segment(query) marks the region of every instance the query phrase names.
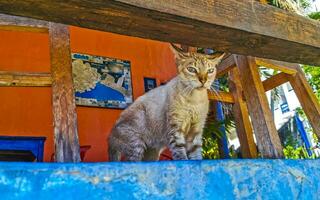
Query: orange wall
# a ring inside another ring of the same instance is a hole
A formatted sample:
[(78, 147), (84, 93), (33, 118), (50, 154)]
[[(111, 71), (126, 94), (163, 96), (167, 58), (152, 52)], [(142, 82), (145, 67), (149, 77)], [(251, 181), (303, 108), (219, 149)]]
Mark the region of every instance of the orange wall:
[[(74, 27), (70, 27), (71, 47), (72, 52), (84, 53), (117, 58), (131, 61), (133, 92), (135, 99), (144, 93), (144, 88), (143, 77), (153, 77), (157, 79), (157, 84), (169, 80), (176, 74), (176, 70), (173, 57), (166, 43), (118, 35)], [(47, 140), (45, 146), (45, 161), (49, 161), (53, 150), (53, 134), (51, 104), (51, 88), (16, 88), (0, 87), (0, 135), (46, 136)], [(15, 71), (50, 72), (50, 63), (48, 43), (48, 35), (45, 34), (33, 33), (0, 31), (0, 71)], [(118, 117), (121, 110), (108, 109), (104, 108), (78, 107), (77, 108), (80, 145), (92, 145), (85, 158), (85, 162), (107, 161), (107, 143), (106, 139), (115, 121)]]

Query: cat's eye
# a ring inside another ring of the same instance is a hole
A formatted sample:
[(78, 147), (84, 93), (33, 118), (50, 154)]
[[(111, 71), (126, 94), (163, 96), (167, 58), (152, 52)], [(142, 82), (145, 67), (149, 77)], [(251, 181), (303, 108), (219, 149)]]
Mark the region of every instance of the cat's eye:
[(207, 73), (209, 74), (214, 72), (215, 71), (214, 68), (212, 68), (208, 70)]
[(187, 70), (192, 73), (196, 73), (197, 71), (195, 68), (191, 67), (187, 67)]

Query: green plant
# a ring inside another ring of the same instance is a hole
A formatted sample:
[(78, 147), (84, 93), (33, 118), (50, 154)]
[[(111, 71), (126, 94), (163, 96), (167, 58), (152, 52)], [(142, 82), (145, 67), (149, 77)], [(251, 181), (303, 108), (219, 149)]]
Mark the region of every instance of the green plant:
[(203, 140), (203, 145), (202, 154), (204, 159), (218, 159), (220, 158), (218, 142), (218, 138), (215, 138), (215, 139), (211, 137), (204, 137)]
[(303, 148), (301, 147), (295, 148), (289, 145), (287, 146), (283, 149), (283, 152), (286, 159), (298, 159), (305, 158), (306, 156), (303, 151)]
[(204, 129), (203, 136), (203, 148), (202, 152), (204, 160), (205, 159), (215, 159), (220, 158), (218, 140), (222, 138), (224, 133), (220, 128), (224, 127), (227, 134), (230, 134), (230, 132), (235, 126), (233, 119), (231, 116), (226, 116), (226, 120), (220, 121), (215, 120), (208, 123)]
[(294, 11), (297, 9), (305, 9), (311, 6), (311, 1), (309, 0), (268, 0), (269, 4), (273, 5), (277, 7)]
[(308, 13), (308, 17), (309, 17), (316, 20), (320, 20), (320, 12), (313, 12), (309, 14)]
[(305, 147), (300, 146), (300, 147), (295, 148), (289, 145), (287, 145), (283, 150), (284, 155), (286, 159), (316, 159), (318, 158), (313, 152), (312, 156), (309, 156)]
[(311, 66), (307, 65), (304, 65), (302, 68), (306, 75), (309, 83), (314, 91), (320, 102), (320, 67)]

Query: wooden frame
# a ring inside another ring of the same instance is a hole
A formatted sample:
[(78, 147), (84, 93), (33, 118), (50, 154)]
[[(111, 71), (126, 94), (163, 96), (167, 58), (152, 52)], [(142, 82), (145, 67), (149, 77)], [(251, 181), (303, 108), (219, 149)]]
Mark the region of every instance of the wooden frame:
[[(319, 23), (255, 2), (250, 5), (244, 0), (216, 0), (214, 5), (204, 0), (191, 4), (184, 0), (171, 1), (169, 6), (165, 0), (154, 1), (144, 0), (116, 0), (92, 2), (81, 2), (81, 7), (89, 9), (78, 12), (79, 6), (75, 7), (71, 3), (61, 4), (56, 1), (50, 2), (43, 0), (29, 0), (13, 2), (6, 0), (0, 2), (0, 12), (20, 15), (69, 24), (95, 29), (136, 36), (203, 47), (214, 47), (221, 50), (248, 55), (311, 64), (320, 64), (320, 48)], [(290, 81), (316, 133), (320, 136), (320, 107), (299, 66), (295, 64), (259, 58), (240, 56), (229, 55), (222, 62), (218, 67), (218, 76), (230, 72), (230, 93), (221, 92), (217, 94), (209, 93), (209, 99), (235, 104), (237, 130), (240, 140), (244, 157), (253, 158), (257, 156), (249, 118), (250, 113), (257, 140), (259, 149), (264, 157), (273, 158), (283, 157), (280, 144), (264, 93), (286, 82)], [(47, 74), (10, 72), (0, 72), (0, 86), (48, 86), (53, 85), (53, 106), (56, 152), (56, 160), (60, 162), (79, 162), (79, 147), (74, 99), (72, 88), (71, 70), (68, 29), (65, 25), (49, 23), (44, 21), (9, 16), (0, 14), (0, 29), (5, 30), (47, 33), (49, 28), (51, 52), (52, 74)], [(262, 82), (259, 78), (257, 71), (258, 64), (282, 72)], [(73, 17), (66, 17), (66, 10), (74, 11)], [(284, 19), (275, 24), (273, 17), (279, 18), (280, 15)], [(297, 23), (304, 31), (300, 32), (294, 28)], [(233, 6), (241, 16), (233, 15)], [(109, 12), (103, 12), (97, 8), (96, 4)], [(94, 23), (90, 21), (88, 15), (97, 19)], [(252, 20), (252, 15), (261, 20)], [(280, 29), (286, 25), (289, 29)], [(66, 112), (61, 112), (62, 108), (66, 108)], [(93, 17), (95, 11), (100, 13)], [(266, 16), (265, 11), (272, 14)], [(101, 27), (107, 20), (108, 24)], [(192, 13), (186, 12), (192, 8)], [(203, 10), (204, 5), (209, 9)], [(244, 20), (237, 20), (240, 16)], [(307, 33), (308, 37), (300, 33)], [(61, 66), (70, 66), (70, 68), (65, 68)], [(60, 9), (49, 9), (56, 7)]]
[(250, 57), (240, 56), (236, 55), (235, 58), (236, 63), (240, 73), (240, 79), (244, 94), (246, 98), (247, 107), (252, 120), (252, 124), (256, 137), (258, 147), (261, 153), (264, 158), (282, 158), (283, 156), (282, 147), (280, 141), (271, 112), (269, 106), (267, 98), (259, 75), (258, 68), (255, 62), (254, 58)]
[(50, 87), (52, 82), (51, 79), (51, 74), (49, 73), (36, 73), (16, 72), (8, 72), (0, 71), (0, 86), (14, 86), (33, 87)]
[(21, 16), (88, 28), (132, 36), (182, 44), (199, 47), (212, 48), (236, 54), (247, 55), (285, 61), (315, 65), (320, 65), (320, 29), (319, 22), (255, 1), (241, 0), (217, 0), (213, 1), (203, 0), (194, 1), (186, 0), (177, 0), (173, 1), (165, 0), (121, 0), (69, 1), (26, 0), (22, 1), (2, 0), (0, 4), (0, 12), (8, 14)]

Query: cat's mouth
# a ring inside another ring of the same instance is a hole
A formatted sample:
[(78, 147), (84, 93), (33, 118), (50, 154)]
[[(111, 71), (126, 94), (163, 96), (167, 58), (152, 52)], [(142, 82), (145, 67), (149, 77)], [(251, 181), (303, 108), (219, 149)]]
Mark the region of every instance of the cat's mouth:
[(199, 90), (208, 89), (203, 85), (196, 88)]

